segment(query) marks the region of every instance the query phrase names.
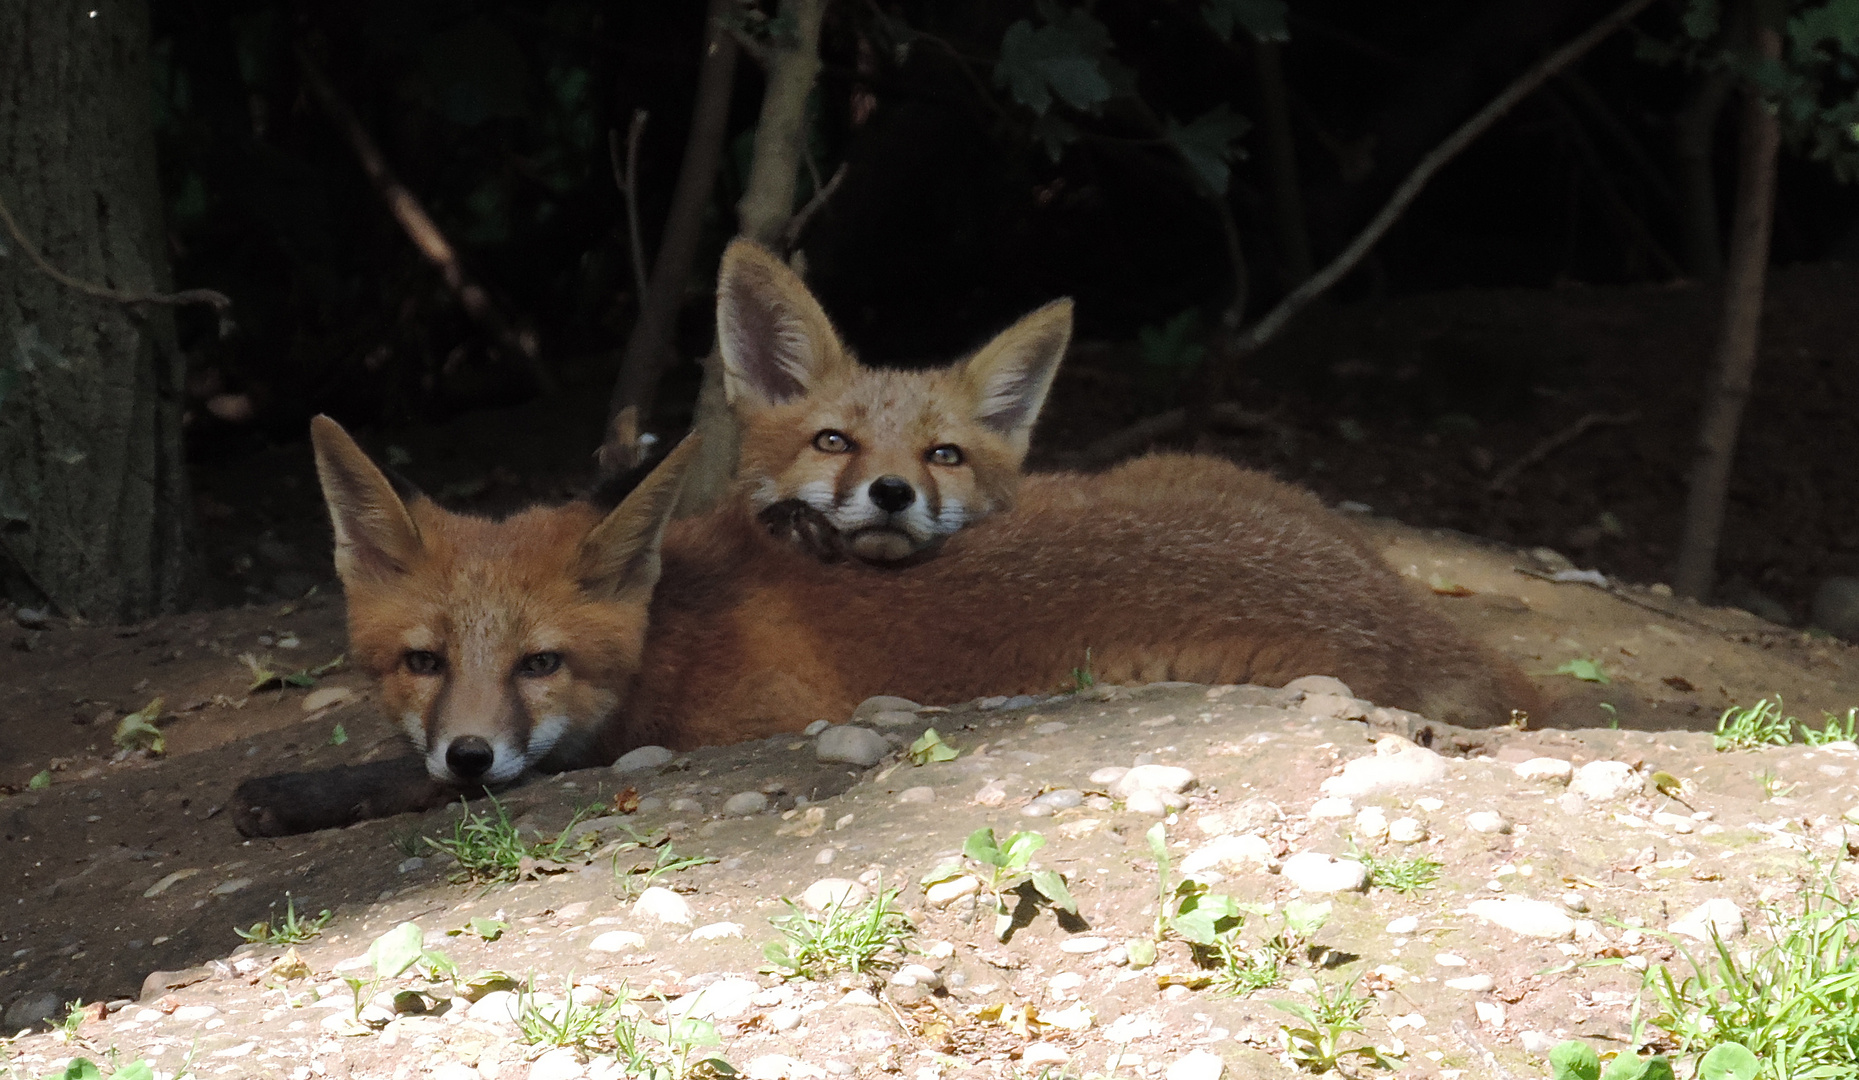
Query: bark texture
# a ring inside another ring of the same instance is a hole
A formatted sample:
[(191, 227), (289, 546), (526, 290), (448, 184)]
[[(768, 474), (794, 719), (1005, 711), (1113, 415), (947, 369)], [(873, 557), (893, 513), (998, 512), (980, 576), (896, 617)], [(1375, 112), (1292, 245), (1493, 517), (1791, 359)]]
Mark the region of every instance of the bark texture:
[[(9, 241), (0, 263), (0, 588), (20, 602), (50, 602), (63, 614), (103, 620), (135, 620), (179, 604), (191, 577), (190, 504), (182, 458), (179, 391), (185, 373), (168, 308), (95, 298), (66, 287), (37, 271)], [(125, 292), (167, 292), (170, 286), (153, 140), (146, 0), (93, 0), (85, 4), (22, 2), (0, 4), (0, 196), (49, 263), (76, 279)]]

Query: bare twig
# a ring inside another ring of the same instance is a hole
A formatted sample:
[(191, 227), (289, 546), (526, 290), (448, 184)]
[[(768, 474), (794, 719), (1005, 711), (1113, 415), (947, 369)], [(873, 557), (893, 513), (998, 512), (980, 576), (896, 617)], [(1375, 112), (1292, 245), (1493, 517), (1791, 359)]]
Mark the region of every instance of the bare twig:
[(350, 145), (361, 166), (392, 215), (421, 254), (441, 272), (442, 277), (469, 316), (483, 328), (499, 346), (513, 351), (525, 363), (542, 392), (554, 393), (557, 382), (541, 361), (534, 331), (516, 328), (498, 307), (488, 292), (470, 277), (449, 240), (423, 208), (417, 197), (395, 176), (375, 142), (329, 80), (305, 52), (298, 51), (298, 61), (308, 87), (327, 116)]
[[(1078, 451), (1056, 455), (1057, 462), (1070, 467), (1089, 467), (1106, 464), (1146, 447), (1157, 440), (1179, 433), (1188, 427), (1188, 417), (1185, 408), (1175, 408), (1142, 419), (1089, 445)], [(1213, 425), (1240, 430), (1262, 430), (1275, 432), (1283, 438), (1290, 436), (1287, 426), (1269, 415), (1244, 409), (1236, 403), (1215, 403), (1210, 409), (1209, 420)]]
[(639, 303), (643, 304), (648, 288), (648, 274), (637, 203), (637, 171), (638, 149), (649, 113), (643, 109), (635, 109), (629, 129), (623, 167), (617, 131), (609, 130), (609, 147), (616, 186), (623, 194), (629, 234), (630, 253)]
[(814, 217), (839, 188), (846, 174), (847, 164), (842, 162), (823, 186), (818, 187), (807, 203), (790, 219), (783, 233), (783, 251), (789, 253), (797, 249)]
[(130, 292), (100, 286), (74, 278), (51, 265), (24, 235), (4, 202), (0, 200), (0, 216), (13, 240), (40, 272), (63, 286), (92, 297), (127, 304), (149, 303), (174, 306), (200, 303), (212, 306), (220, 317), (224, 329), (231, 302), (226, 295), (215, 290), (202, 288), (182, 290), (172, 293)]
[(1579, 439), (1583, 434), (1595, 427), (1624, 425), (1635, 422), (1640, 415), (1636, 412), (1613, 414), (1598, 412), (1589, 412), (1567, 427), (1544, 438), (1492, 478), (1486, 489), (1494, 495), (1508, 490), (1521, 472), (1546, 459), (1549, 455)]

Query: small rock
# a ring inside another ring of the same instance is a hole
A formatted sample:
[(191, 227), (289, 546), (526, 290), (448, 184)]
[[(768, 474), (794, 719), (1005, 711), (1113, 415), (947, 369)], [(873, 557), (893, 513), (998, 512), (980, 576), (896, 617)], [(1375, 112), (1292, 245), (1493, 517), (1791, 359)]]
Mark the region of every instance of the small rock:
[(1345, 683), (1333, 677), (1322, 675), (1309, 675), (1294, 679), (1287, 683), (1283, 689), (1308, 694), (1325, 694), (1348, 698), (1354, 696), (1350, 687)]
[(1643, 787), (1643, 780), (1628, 763), (1617, 761), (1595, 761), (1585, 764), (1576, 770), (1570, 785), (1570, 790), (1591, 802), (1609, 801), (1639, 794)]
[(253, 883), (253, 879), (247, 878), (234, 878), (221, 883), (210, 890), (210, 894), (214, 896), (226, 896), (240, 891), (248, 887)]
[(744, 936), (744, 928), (742, 924), (728, 921), (722, 921), (695, 928), (687, 937), (692, 941), (703, 941), (727, 938), (740, 938)]
[(1500, 812), (1489, 810), (1482, 810), (1469, 813), (1465, 819), (1467, 825), (1472, 831), (1482, 834), (1506, 834), (1512, 832), (1512, 825)]
[(1521, 779), (1534, 782), (1568, 783), (1573, 776), (1574, 766), (1567, 760), (1549, 757), (1538, 757), (1521, 762), (1514, 767), (1514, 774)]
[(1363, 863), (1353, 859), (1341, 859), (1320, 852), (1308, 851), (1295, 854), (1285, 861), (1280, 873), (1296, 887), (1306, 892), (1325, 893), (1360, 891), (1366, 887), (1367, 872)]
[(933, 989), (942, 985), (942, 978), (939, 973), (923, 964), (912, 963), (903, 965), (892, 977), (890, 981), (894, 984), (899, 985), (928, 987)]
[(425, 858), (418, 856), (414, 856), (403, 860), (397, 864), (396, 872), (400, 874), (407, 874), (423, 868), (425, 864)]
[(481, 1080), (481, 1075), (476, 1069), (462, 1063), (453, 1061), (440, 1063), (432, 1066), (430, 1074), (431, 1080)]
[(489, 1023), (516, 1025), (520, 1007), (518, 997), (514, 992), (499, 990), (485, 994), (470, 1006), (466, 1014), (469, 1019)]
[(1405, 936), (1413, 934), (1417, 931), (1419, 924), (1418, 917), (1411, 915), (1407, 915), (1395, 919), (1389, 922), (1385, 928), (1388, 933), (1398, 936)]
[(1177, 766), (1147, 764), (1137, 766), (1128, 771), (1111, 785), (1110, 794), (1127, 799), (1138, 791), (1149, 791), (1159, 793), (1178, 794), (1195, 783), (1195, 774), (1190, 770)]
[(935, 793), (933, 787), (925, 785), (920, 785), (908, 788), (900, 792), (897, 797), (897, 802), (908, 804), (923, 804), (935, 802)]
[(1566, 940), (1573, 936), (1573, 921), (1561, 905), (1545, 901), (1516, 897), (1502, 897), (1478, 900), (1469, 905), (1470, 914), (1520, 935), (1538, 938)]
[(1315, 718), (1342, 720), (1358, 720), (1366, 718), (1370, 710), (1374, 708), (1372, 703), (1351, 697), (1328, 694), (1306, 694), (1297, 708), (1303, 715)]
[(1038, 817), (1051, 816), (1059, 810), (1075, 808), (1083, 804), (1084, 798), (1083, 793), (1074, 789), (1058, 789), (1046, 793), (1034, 799), (1020, 810), (1024, 816)]
[(871, 896), (865, 886), (854, 880), (830, 877), (817, 880), (807, 887), (802, 896), (803, 905), (819, 913), (834, 908), (852, 908), (864, 903)]
[(852, 989), (843, 995), (838, 1001), (838, 1005), (850, 1007), (882, 1007), (880, 1000), (865, 990), (859, 989)]
[(1745, 931), (1746, 925), (1742, 910), (1732, 901), (1725, 898), (1714, 898), (1703, 903), (1671, 923), (1668, 927), (1669, 932), (1703, 942), (1711, 941), (1713, 928), (1717, 937), (1726, 941), (1740, 937)]
[(301, 708), (306, 712), (313, 712), (348, 701), (355, 696), (351, 688), (340, 686), (323, 686), (313, 690), (302, 699)]
[(592, 951), (607, 953), (616, 953), (631, 949), (644, 948), (645, 938), (641, 934), (631, 931), (615, 930), (601, 933), (589, 943), (588, 948)]
[(1004, 784), (998, 780), (990, 780), (981, 787), (970, 800), (977, 805), (993, 808), (1001, 806), (1006, 801), (1006, 792)]
[(37, 991), (27, 993), (16, 999), (6, 1008), (4, 1015), (4, 1029), (9, 1035), (62, 1015), (64, 1011), (63, 995), (50, 991)]
[(1562, 901), (1563, 905), (1571, 911), (1578, 913), (1586, 913), (1589, 909), (1589, 905), (1584, 895), (1578, 891), (1572, 890), (1563, 894)]
[(1440, 966), (1449, 967), (1467, 967), (1470, 962), (1463, 957), (1453, 953), (1441, 952), (1434, 957), (1434, 962)]
[(1526, 1052), (1541, 1056), (1546, 1056), (1564, 1040), (1557, 1037), (1534, 1030), (1524, 1030), (1519, 1036), (1521, 1044)]
[(1338, 820), (1351, 817), (1355, 812), (1353, 803), (1350, 799), (1341, 797), (1326, 797), (1315, 801), (1308, 812), (1309, 817), (1316, 820)]
[(1448, 988), (1456, 990), (1477, 993), (1487, 992), (1494, 988), (1495, 980), (1488, 974), (1481, 973), (1469, 976), (1447, 980), (1445, 984)]
[(837, 853), (835, 849), (828, 847), (820, 850), (816, 855), (814, 859), (815, 864), (823, 866), (829, 865), (835, 861)]
[(667, 748), (659, 746), (642, 746), (628, 752), (620, 757), (611, 768), (614, 773), (623, 774), (652, 771), (670, 763), (676, 756), (675, 752)]
[(1084, 936), (1080, 937), (1069, 937), (1060, 942), (1060, 951), (1070, 954), (1086, 954), (1098, 952), (1109, 947), (1110, 943), (1107, 939), (1093, 936)]
[(1068, 729), (1070, 725), (1063, 721), (1054, 720), (1039, 724), (1034, 729), (1035, 734), (1044, 735), (1056, 734)]
[(772, 1029), (777, 1032), (786, 1032), (798, 1028), (803, 1019), (801, 1011), (797, 1008), (787, 1007), (774, 1010), (767, 1015), (767, 1022)]
[(1401, 737), (1389, 735), (1376, 741), (1374, 754), (1353, 759), (1346, 763), (1342, 773), (1323, 781), (1319, 788), (1325, 795), (1355, 797), (1381, 792), (1437, 783), (1445, 779), (1448, 771), (1444, 758), (1436, 752), (1419, 746)]
[(768, 805), (768, 797), (760, 791), (743, 791), (732, 796), (724, 802), (723, 813), (727, 816), (748, 816), (762, 812)]
[(586, 1071), (574, 1048), (565, 1046), (552, 1049), (544, 1053), (531, 1063), (527, 1074), (528, 1080), (580, 1080)]
[(1387, 836), (1389, 825), (1385, 811), (1379, 807), (1365, 807), (1355, 815), (1354, 823), (1356, 832), (1369, 839), (1378, 839)]
[(1427, 840), (1428, 833), (1424, 825), (1413, 817), (1402, 817), (1390, 823), (1388, 827), (1388, 837), (1390, 841), (1402, 844), (1412, 844)]
[(1683, 834), (1688, 834), (1694, 831), (1695, 824), (1692, 818), (1686, 814), (1678, 814), (1665, 811), (1657, 811), (1652, 816), (1652, 823), (1670, 828), (1676, 833)]
[(886, 695), (877, 695), (866, 699), (856, 706), (849, 720), (854, 723), (874, 718), (880, 714), (898, 712), (910, 714), (911, 720), (915, 720), (915, 713), (923, 707), (916, 702), (902, 697)]
[(667, 1004), (666, 1010), (673, 1017), (708, 1020), (731, 1020), (746, 1014), (752, 1008), (752, 998), (762, 989), (755, 981), (737, 977), (721, 979), (694, 992), (680, 997)]
[(219, 1011), (212, 1005), (201, 1004), (199, 1005), (184, 1006), (176, 1010), (173, 1014), (174, 1020), (182, 1022), (195, 1022), (207, 1019), (215, 1015)]
[(891, 728), (911, 726), (919, 723), (919, 717), (915, 712), (895, 711), (885, 711), (874, 714), (864, 719), (880, 728)]
[(1062, 1047), (1054, 1043), (1039, 1041), (1026, 1045), (1021, 1055), (1020, 1064), (1023, 1070), (1037, 1071), (1042, 1068), (1065, 1065), (1070, 1059), (1070, 1053)]
[(1130, 770), (1124, 767), (1108, 766), (1096, 770), (1089, 775), (1090, 782), (1107, 788), (1121, 780)]
[(1131, 812), (1150, 816), (1161, 817), (1167, 815), (1170, 810), (1167, 800), (1171, 798), (1179, 799), (1180, 797), (1145, 789), (1134, 791), (1126, 798), (1125, 807)]
[(1040, 698), (1030, 695), (1023, 695), (1010, 696), (1001, 704), (1000, 709), (1015, 710), (1030, 708), (1040, 703)]
[[(808, 1080), (825, 1075), (822, 1071), (797, 1059), (782, 1054), (761, 1054), (750, 1060), (744, 1070), (744, 1076), (749, 1080)], [(782, 1010), (793, 1013), (798, 1021), (798, 1012), (793, 1010)]]
[(876, 764), (890, 751), (890, 744), (884, 737), (871, 729), (848, 724), (832, 726), (821, 732), (816, 741), (816, 756), (820, 761), (846, 763), (866, 768)]
[(1231, 869), (1274, 868), (1278, 863), (1270, 844), (1261, 836), (1255, 833), (1241, 836), (1221, 836), (1195, 850), (1180, 861), (1180, 872), (1185, 876), (1193, 876), (1206, 870), (1226, 868)]
[[(22, 607), (14, 611), (14, 620), (21, 628), (31, 630), (43, 630), (49, 625), (50, 617), (48, 610)], [(8, 1020), (6, 1030), (13, 1031), (19, 1030)]]
[(662, 923), (687, 926), (692, 926), (694, 919), (692, 909), (684, 898), (670, 889), (660, 886), (653, 886), (646, 889), (634, 903), (633, 910), (638, 915), (655, 919)]
[(925, 891), (925, 901), (930, 907), (937, 908), (944, 907), (963, 897), (978, 893), (982, 883), (975, 877), (968, 875), (960, 875), (951, 879), (934, 883), (928, 886)]
[(1205, 1050), (1195, 1050), (1178, 1059), (1169, 1065), (1166, 1072), (1166, 1080), (1220, 1080), (1225, 1068), (1225, 1062), (1219, 1055)]
[(830, 721), (820, 719), (809, 723), (803, 730), (803, 734), (809, 737), (816, 736), (831, 726)]
[(1474, 1003), (1475, 1013), (1481, 1023), (1487, 1027), (1494, 1030), (1501, 1029), (1504, 1024), (1507, 1012), (1506, 1008), (1502, 1002), (1481, 1000)]

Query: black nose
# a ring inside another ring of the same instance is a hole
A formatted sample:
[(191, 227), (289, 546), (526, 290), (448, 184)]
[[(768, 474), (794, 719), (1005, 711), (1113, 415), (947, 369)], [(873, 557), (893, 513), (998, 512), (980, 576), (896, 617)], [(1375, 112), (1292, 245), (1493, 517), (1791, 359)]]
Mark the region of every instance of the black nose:
[(910, 506), (915, 499), (915, 491), (909, 483), (900, 477), (887, 475), (874, 480), (868, 490), (872, 502), (881, 509), (890, 513), (898, 512)]
[(477, 779), (489, 770), (495, 759), (494, 750), (485, 739), (474, 736), (465, 736), (452, 741), (446, 752), (446, 761), (449, 768), (459, 779), (468, 780)]

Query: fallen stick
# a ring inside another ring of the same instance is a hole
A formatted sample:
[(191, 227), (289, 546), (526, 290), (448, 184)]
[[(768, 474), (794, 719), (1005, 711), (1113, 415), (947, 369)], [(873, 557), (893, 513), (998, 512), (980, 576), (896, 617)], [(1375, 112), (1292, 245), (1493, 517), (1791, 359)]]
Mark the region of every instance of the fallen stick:
[(644, 303), (648, 287), (648, 274), (637, 206), (637, 165), (639, 144), (649, 115), (645, 109), (635, 109), (626, 140), (626, 149), (623, 166), (621, 159), (617, 131), (609, 130), (609, 148), (616, 185), (623, 195), (629, 234), (630, 254), (639, 304)]
[(1589, 430), (1599, 426), (1614, 426), (1632, 423), (1638, 419), (1638, 412), (1616, 414), (1589, 412), (1567, 427), (1544, 438), (1492, 478), (1486, 487), (1489, 493), (1498, 494), (1507, 490), (1522, 471), (1542, 461), (1556, 451), (1572, 443)]
[(149, 303), (172, 306), (200, 303), (211, 305), (220, 317), (223, 337), (229, 325), (226, 318), (232, 301), (224, 294), (212, 289), (199, 288), (163, 293), (118, 290), (93, 284), (70, 276), (53, 266), (24, 235), (4, 202), (0, 200), (0, 216), (13, 240), (42, 274), (63, 286), (92, 297), (127, 304)]
[[(1175, 408), (1140, 420), (1075, 452), (1056, 455), (1056, 460), (1073, 467), (1085, 467), (1106, 464), (1147, 446), (1158, 439), (1181, 432), (1187, 425), (1187, 414), (1185, 408)], [(1234, 403), (1215, 403), (1208, 418), (1213, 425), (1242, 430), (1270, 430), (1285, 436), (1287, 426), (1265, 414), (1245, 409)]]

